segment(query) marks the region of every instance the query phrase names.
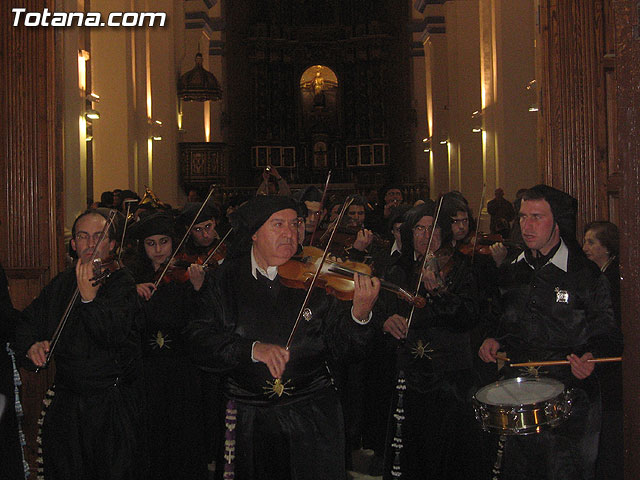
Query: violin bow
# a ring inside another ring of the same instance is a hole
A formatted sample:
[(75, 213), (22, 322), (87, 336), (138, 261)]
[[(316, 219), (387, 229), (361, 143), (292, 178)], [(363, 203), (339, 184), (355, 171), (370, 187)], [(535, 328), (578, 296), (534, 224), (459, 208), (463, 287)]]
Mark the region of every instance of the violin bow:
[(486, 192), (486, 183), (487, 182), (483, 183), (483, 187), (480, 204), (478, 212), (478, 217), (475, 230), (474, 236), (476, 244), (474, 244), (474, 248), (472, 250), (471, 261), (472, 265), (474, 262), (476, 246), (478, 238), (478, 234), (481, 214), (484, 203)]
[(132, 199), (128, 199), (123, 202), (127, 204), (127, 207), (123, 229), (123, 232), (121, 238), (117, 261), (120, 263), (122, 257), (124, 246), (124, 242), (127, 230), (128, 223), (130, 212), (130, 208), (132, 203), (138, 203), (138, 200)]
[[(422, 282), (423, 278), (423, 273), (426, 266), (431, 248), (432, 242), (437, 225), (443, 201), (444, 196), (441, 196), (439, 202), (434, 221), (432, 224), (432, 229), (429, 241), (425, 253), (420, 270), (419, 276), (416, 287), (414, 296), (417, 297), (419, 292), (420, 286)], [(407, 320), (407, 332), (411, 325), (413, 316), (415, 309), (415, 304), (412, 304), (410, 314)]]
[(153, 285), (153, 289), (151, 295), (155, 292), (160, 282), (167, 272), (171, 264), (171, 262), (186, 240), (191, 232), (195, 224), (198, 217), (203, 210), (210, 198), (213, 193), (215, 185), (211, 185), (209, 192), (206, 198), (202, 203), (196, 214), (193, 219), (189, 227), (182, 238), (177, 248), (176, 247), (167, 261), (160, 275)]
[(203, 268), (206, 267), (220, 247), (224, 244), (225, 241), (233, 230), (231, 227), (228, 231), (219, 242), (216, 246), (206, 258), (202, 264)]
[(312, 234), (310, 238), (309, 245), (313, 245), (313, 243), (319, 222), (319, 218), (321, 213), (324, 208), (324, 204), (332, 172), (333, 171), (329, 170), (326, 180), (325, 185), (321, 199), (320, 204), (320, 208), (316, 214), (318, 218), (314, 226)]
[[(286, 344), (285, 349), (288, 351), (292, 342), (293, 337), (299, 325), (301, 318), (303, 318), (305, 309), (306, 309), (310, 296), (325, 262), (327, 256), (335, 233), (337, 229), (334, 228), (327, 244), (325, 248), (321, 259), (316, 271), (313, 276), (310, 286), (309, 286), (304, 300), (301, 307)], [(354, 201), (354, 197), (352, 197), (344, 203), (342, 209), (336, 222), (336, 227), (341, 221), (350, 205)]]
[[(61, 335), (79, 295), (79, 287), (76, 281), (76, 286), (73, 294), (65, 309), (64, 313), (53, 334), (50, 341), (50, 347), (45, 358), (44, 366), (35, 368), (36, 373), (42, 369), (47, 367), (52, 357)], [(93, 263), (96, 259), (99, 248), (106, 235), (106, 233), (113, 223), (116, 215), (116, 210), (111, 209), (106, 223), (102, 230), (99, 238), (95, 245), (94, 250), (89, 263)]]

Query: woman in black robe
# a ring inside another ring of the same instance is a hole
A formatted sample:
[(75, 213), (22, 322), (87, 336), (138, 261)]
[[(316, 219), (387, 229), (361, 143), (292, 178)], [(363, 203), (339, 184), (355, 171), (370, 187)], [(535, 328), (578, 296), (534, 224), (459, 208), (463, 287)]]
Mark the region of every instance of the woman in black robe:
[(143, 361), (147, 407), (146, 424), (150, 462), (149, 479), (205, 479), (207, 474), (207, 463), (205, 455), (203, 408), (200, 379), (197, 369), (189, 361), (181, 330), (188, 322), (192, 311), (198, 307), (198, 293), (204, 279), (202, 268), (189, 268), (188, 273), (192, 274), (188, 281), (181, 282), (187, 273), (183, 268), (180, 275), (173, 269), (154, 290), (153, 285), (173, 251), (174, 223), (172, 218), (164, 213), (157, 213), (143, 218), (131, 228), (131, 236), (139, 240), (137, 260), (133, 268), (141, 304), (139, 314), (143, 327), (142, 336)]
[[(398, 262), (389, 268), (386, 279), (411, 291), (415, 290), (427, 246), (430, 252), (436, 251), (436, 260), (432, 261), (421, 285), (420, 294), (427, 299), (427, 305), (421, 309), (415, 308), (409, 325), (411, 306), (385, 294), (382, 303), (385, 313), (383, 331), (389, 334), (390, 350), (395, 353), (395, 387), (392, 395), (384, 463), (384, 478), (436, 478), (441, 479), (486, 478), (490, 471), (490, 458), (480, 458), (482, 433), (475, 419), (470, 400), (477, 383), (474, 371), (469, 331), (476, 325), (478, 317), (478, 303), (476, 282), (467, 257), (452, 248), (439, 249), (441, 244), (450, 245), (451, 221), (441, 218), (434, 228), (435, 206), (432, 202), (415, 208), (407, 212), (402, 228), (402, 254)], [(430, 235), (434, 237), (429, 245)]]

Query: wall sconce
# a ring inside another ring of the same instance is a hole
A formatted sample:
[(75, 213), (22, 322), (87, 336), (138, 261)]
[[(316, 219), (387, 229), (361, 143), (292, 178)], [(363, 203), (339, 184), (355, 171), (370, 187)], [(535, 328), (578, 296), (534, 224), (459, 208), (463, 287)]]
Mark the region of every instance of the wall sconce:
[(153, 136), (150, 138), (154, 141), (160, 141), (162, 140), (162, 136), (159, 136), (155, 135), (157, 136)]
[(100, 100), (100, 96), (94, 93), (91, 93), (86, 96), (86, 100), (90, 101), (91, 102), (99, 102)]
[(430, 152), (431, 150), (431, 146), (432, 138), (430, 137), (426, 137), (428, 138), (425, 138), (421, 141), (425, 144), (423, 146), (424, 148), (423, 152)]
[(85, 116), (88, 119), (93, 120), (98, 119), (100, 118), (100, 114), (97, 110), (91, 109), (90, 109), (86, 111)]
[(85, 139), (87, 143), (88, 142), (89, 142), (93, 140), (93, 136), (91, 135), (87, 135)]
[(444, 139), (439, 142), (442, 145), (446, 145), (449, 141), (448, 139)]

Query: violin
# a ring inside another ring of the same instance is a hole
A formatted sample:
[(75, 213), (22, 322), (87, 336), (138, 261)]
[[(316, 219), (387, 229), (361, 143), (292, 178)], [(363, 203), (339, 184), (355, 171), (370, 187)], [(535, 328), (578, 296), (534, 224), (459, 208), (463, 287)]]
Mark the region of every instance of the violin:
[[(353, 277), (357, 273), (371, 277), (371, 268), (363, 263), (351, 261), (325, 261), (317, 281), (325, 289), (327, 293), (341, 300), (348, 301), (353, 300), (354, 291), (355, 287)], [(317, 270), (317, 265), (323, 257), (323, 251), (315, 247), (305, 245), (301, 255), (296, 255), (284, 264), (278, 267), (278, 274), (282, 284), (291, 288), (307, 289)], [(423, 308), (426, 302), (424, 298), (412, 295), (400, 287), (384, 280), (380, 280), (382, 288), (397, 294), (399, 298), (411, 303), (419, 308)]]
[(490, 246), (496, 243), (501, 243), (506, 246), (504, 247), (522, 250), (523, 247), (521, 243), (510, 240), (506, 240), (499, 234), (492, 234), (480, 233), (477, 235), (472, 235), (468, 237), (459, 244), (458, 250), (465, 255), (471, 255), (475, 254), (486, 255), (491, 255)]
[[(444, 246), (435, 252), (430, 252), (424, 267), (426, 271), (429, 271), (434, 273), (439, 285), (436, 293), (446, 291), (446, 280), (453, 268), (455, 262), (454, 257), (454, 251), (452, 247), (448, 247)], [(417, 262), (416, 268), (421, 268), (421, 262)]]
[(175, 255), (171, 261), (166, 273), (160, 277), (164, 268), (159, 268), (154, 277), (154, 282), (160, 280), (161, 283), (168, 283), (173, 282), (180, 283), (184, 283), (190, 279), (188, 269), (193, 264), (202, 265), (205, 270), (218, 267), (219, 262), (225, 258), (227, 250), (226, 244), (222, 240), (206, 254), (194, 254), (180, 253)]
[(119, 260), (113, 254), (104, 259), (96, 258), (92, 261), (93, 272), (93, 276), (90, 280), (94, 287), (100, 284), (104, 284), (111, 274), (115, 271), (119, 270), (122, 266)]

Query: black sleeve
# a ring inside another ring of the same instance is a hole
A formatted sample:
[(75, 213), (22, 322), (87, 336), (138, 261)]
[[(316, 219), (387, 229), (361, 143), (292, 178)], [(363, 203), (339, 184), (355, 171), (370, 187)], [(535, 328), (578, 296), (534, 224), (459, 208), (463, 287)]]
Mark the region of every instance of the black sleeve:
[(445, 329), (455, 332), (466, 332), (477, 325), (479, 313), (478, 291), (475, 277), (466, 258), (459, 256), (445, 282), (447, 287), (441, 292), (428, 295), (427, 305), (422, 309), (415, 309), (414, 316), (428, 322), (431, 326)]
[(9, 293), (8, 287), (8, 283), (6, 275), (2, 265), (0, 265), (0, 340), (1, 344), (8, 342), (13, 342), (15, 334), (15, 330), (19, 311), (14, 309)]
[(201, 291), (200, 300), (201, 306), (206, 305), (185, 328), (184, 337), (193, 363), (203, 369), (214, 372), (225, 372), (233, 369), (243, 364), (251, 363), (251, 351), (254, 340), (245, 338), (233, 332), (233, 325), (224, 325), (225, 313), (230, 319), (233, 301), (232, 292), (225, 288), (230, 282), (225, 275), (226, 269), (221, 267)]

